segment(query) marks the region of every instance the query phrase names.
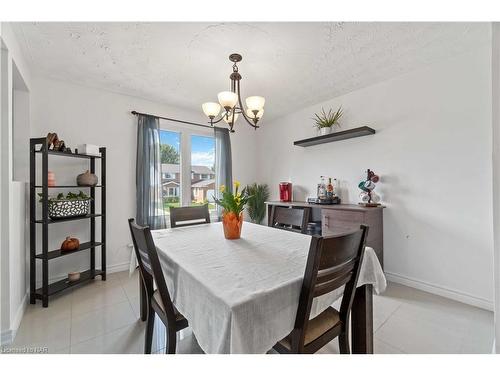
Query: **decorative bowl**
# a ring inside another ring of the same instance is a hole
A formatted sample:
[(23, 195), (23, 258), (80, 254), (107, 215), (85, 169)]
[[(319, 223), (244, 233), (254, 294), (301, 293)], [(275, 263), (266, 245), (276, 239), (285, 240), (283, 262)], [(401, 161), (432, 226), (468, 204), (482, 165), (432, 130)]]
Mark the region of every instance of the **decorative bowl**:
[(48, 203), (48, 214), (51, 219), (62, 219), (71, 217), (84, 216), (89, 213), (90, 205), (90, 198), (85, 199), (70, 199), (50, 200)]

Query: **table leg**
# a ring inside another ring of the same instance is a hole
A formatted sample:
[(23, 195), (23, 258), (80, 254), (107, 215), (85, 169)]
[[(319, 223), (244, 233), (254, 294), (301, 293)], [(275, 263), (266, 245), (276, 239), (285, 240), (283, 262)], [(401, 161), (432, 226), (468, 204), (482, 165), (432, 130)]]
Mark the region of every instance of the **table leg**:
[(140, 300), (140, 316), (142, 321), (146, 321), (148, 312), (147, 309), (148, 309), (147, 302), (147, 294), (146, 292), (144, 283), (142, 279), (141, 275), (139, 275), (139, 280)]
[(352, 346), (352, 354), (373, 354), (373, 288), (371, 284), (359, 286), (356, 290), (351, 313)]

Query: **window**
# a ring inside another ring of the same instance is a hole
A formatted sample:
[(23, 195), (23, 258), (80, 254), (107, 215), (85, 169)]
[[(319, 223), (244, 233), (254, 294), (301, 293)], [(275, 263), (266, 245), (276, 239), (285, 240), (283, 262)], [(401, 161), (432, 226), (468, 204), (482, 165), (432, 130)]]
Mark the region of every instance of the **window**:
[(163, 195), (165, 215), (169, 216), (169, 207), (209, 204), (211, 215), (215, 221), (217, 213), (213, 197), (215, 193), (215, 140), (213, 136), (213, 130), (178, 124), (162, 120), (160, 124), (160, 131)]
[(180, 149), (181, 133), (172, 131), (160, 130), (160, 157), (161, 161), (162, 187), (164, 211), (166, 215), (169, 215), (169, 207), (179, 207), (181, 199), (180, 194), (180, 181), (175, 179), (175, 172), (180, 169)]
[(210, 177), (211, 173), (215, 173), (215, 139), (212, 137), (196, 135), (191, 135), (191, 168), (195, 177), (191, 180), (192, 200), (192, 205), (200, 205), (208, 203), (210, 211), (215, 214), (216, 210), (213, 197), (215, 194), (215, 179)]

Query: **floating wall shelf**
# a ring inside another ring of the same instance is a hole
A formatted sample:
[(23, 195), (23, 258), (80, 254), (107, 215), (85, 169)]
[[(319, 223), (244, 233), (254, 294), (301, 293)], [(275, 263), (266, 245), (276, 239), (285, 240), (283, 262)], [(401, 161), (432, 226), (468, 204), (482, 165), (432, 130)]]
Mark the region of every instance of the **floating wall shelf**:
[(297, 141), (293, 142), (295, 146), (307, 147), (325, 143), (333, 142), (347, 139), (365, 136), (375, 134), (375, 130), (367, 126), (364, 126), (356, 128), (335, 132), (330, 134), (318, 136)]

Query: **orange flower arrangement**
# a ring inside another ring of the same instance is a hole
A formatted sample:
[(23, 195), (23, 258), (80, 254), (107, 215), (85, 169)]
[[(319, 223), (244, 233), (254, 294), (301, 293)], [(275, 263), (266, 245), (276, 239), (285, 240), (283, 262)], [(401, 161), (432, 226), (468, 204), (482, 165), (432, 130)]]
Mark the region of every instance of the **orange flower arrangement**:
[(223, 208), (222, 218), (224, 233), (226, 239), (236, 239), (240, 238), (243, 221), (243, 211), (247, 202), (250, 197), (244, 188), (240, 194), (238, 191), (241, 183), (235, 180), (234, 185), (235, 188), (234, 193), (227, 189), (223, 184), (220, 188), (222, 195), (221, 199), (214, 198), (215, 202)]

